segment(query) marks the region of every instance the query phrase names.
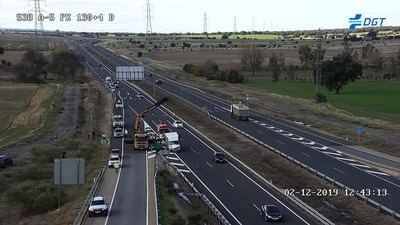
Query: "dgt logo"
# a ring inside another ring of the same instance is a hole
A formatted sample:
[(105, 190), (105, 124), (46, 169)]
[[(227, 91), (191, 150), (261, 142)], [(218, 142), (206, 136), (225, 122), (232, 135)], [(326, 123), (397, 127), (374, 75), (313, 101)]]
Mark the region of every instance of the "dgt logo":
[[(354, 30), (357, 26), (362, 26), (366, 27), (370, 26), (382, 26), (383, 22), (386, 18), (375, 18), (365, 17), (364, 20), (361, 20), (362, 14), (356, 14), (354, 18), (349, 18), (349, 22), (350, 24), (349, 28), (350, 30)], [(379, 25), (378, 24), (379, 22)]]

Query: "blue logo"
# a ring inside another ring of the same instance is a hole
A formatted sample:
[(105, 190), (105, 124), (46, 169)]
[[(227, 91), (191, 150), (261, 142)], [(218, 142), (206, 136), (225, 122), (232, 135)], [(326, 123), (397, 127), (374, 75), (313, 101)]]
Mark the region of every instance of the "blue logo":
[(357, 26), (369, 27), (382, 26), (383, 22), (386, 18), (377, 18), (365, 17), (362, 21), (362, 18), (361, 20), (362, 14), (356, 14), (354, 18), (349, 18), (349, 22), (350, 24), (349, 29), (352, 30), (356, 29)]

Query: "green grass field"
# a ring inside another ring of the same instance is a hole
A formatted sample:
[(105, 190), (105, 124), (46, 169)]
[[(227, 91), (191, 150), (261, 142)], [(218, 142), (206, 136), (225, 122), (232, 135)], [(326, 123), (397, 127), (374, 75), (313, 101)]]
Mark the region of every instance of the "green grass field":
[[(329, 92), (323, 87), (322, 92), (328, 97), (328, 102), (334, 106), (360, 116), (364, 116), (392, 121), (396, 122), (400, 122), (400, 81), (379, 81), (373, 82), (357, 81), (359, 82), (352, 83), (344, 87), (338, 96), (333, 92)], [(249, 86), (252, 87), (279, 94), (299, 98), (312, 99), (315, 93), (315, 89), (312, 83), (292, 83), (284, 81), (280, 81), (276, 83), (272, 83), (270, 79), (264, 80), (249, 81)]]

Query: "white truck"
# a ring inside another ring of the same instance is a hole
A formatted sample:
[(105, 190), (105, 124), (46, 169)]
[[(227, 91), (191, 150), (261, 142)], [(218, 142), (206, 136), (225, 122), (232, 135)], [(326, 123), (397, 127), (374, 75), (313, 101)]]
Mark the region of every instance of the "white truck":
[(170, 133), (165, 133), (165, 142), (167, 146), (167, 149), (173, 152), (176, 152), (181, 150), (179, 134), (176, 132), (168, 132)]
[(249, 107), (246, 106), (246, 105), (239, 103), (235, 104), (231, 104), (230, 109), (230, 113), (231, 117), (235, 118), (239, 120), (248, 120), (249, 116)]

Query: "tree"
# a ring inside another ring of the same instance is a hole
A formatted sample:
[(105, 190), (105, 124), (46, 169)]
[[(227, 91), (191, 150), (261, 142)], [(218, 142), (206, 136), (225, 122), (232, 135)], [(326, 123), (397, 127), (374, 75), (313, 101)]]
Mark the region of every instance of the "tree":
[(311, 64), (311, 53), (312, 49), (307, 45), (303, 45), (299, 47), (298, 52), (300, 61), (303, 66), (307, 69), (308, 69)]
[(353, 59), (351, 55), (344, 53), (342, 53), (332, 58), (332, 60), (324, 61), (321, 66), (322, 80), (321, 84), (326, 87), (330, 91), (335, 91), (337, 95), (339, 92), (347, 83), (352, 82), (359, 78), (362, 74), (362, 65), (358, 63), (353, 61)]
[(259, 69), (264, 60), (264, 57), (260, 49), (258, 49), (253, 45), (249, 46), (247, 46), (242, 52), (241, 62), (244, 67), (251, 70), (252, 76), (254, 76), (255, 72), (255, 71)]
[(273, 73), (272, 77), (272, 81), (274, 82), (279, 81), (280, 72), (281, 68), (279, 64), (278, 56), (274, 53), (272, 53), (272, 55), (269, 59), (269, 68), (272, 72)]
[(57, 49), (51, 53), (50, 58), (49, 70), (54, 73), (58, 75), (64, 76), (64, 80), (68, 80), (68, 78), (73, 77), (76, 73), (81, 72), (84, 68), (84, 64), (83, 66), (82, 61), (79, 56), (70, 50), (62, 48), (58, 48), (60, 49)]
[(290, 64), (287, 68), (287, 75), (289, 80), (293, 81), (295, 76), (295, 69), (296, 69), (294, 65)]
[(221, 38), (222, 39), (229, 39), (229, 35), (226, 33), (224, 33)]
[(5, 51), (3, 47), (0, 47), (0, 55), (5, 53), (3, 52)]
[[(36, 82), (40, 80), (40, 75), (42, 74), (46, 74), (46, 67), (48, 63), (43, 53), (39, 52), (32, 51), (28, 51), (26, 52), (25, 52), (21, 59), (21, 60), (16, 67), (16, 71), (18, 79), (23, 80), (31, 80)], [(44, 78), (47, 79), (47, 77)]]

